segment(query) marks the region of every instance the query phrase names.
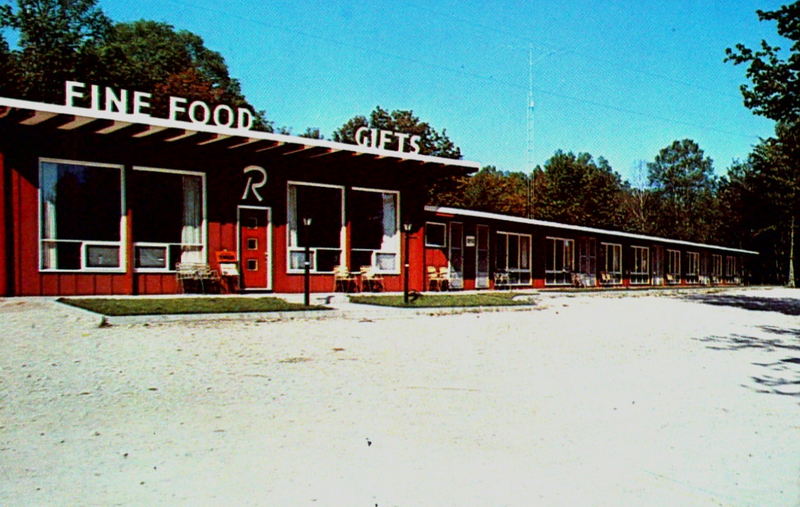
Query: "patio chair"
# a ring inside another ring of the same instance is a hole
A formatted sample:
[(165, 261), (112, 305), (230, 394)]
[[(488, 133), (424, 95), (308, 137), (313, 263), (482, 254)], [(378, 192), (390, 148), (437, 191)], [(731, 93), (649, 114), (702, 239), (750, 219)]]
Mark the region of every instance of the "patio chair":
[(358, 288), (357, 277), (350, 272), (346, 265), (339, 265), (334, 268), (334, 292), (342, 291), (343, 292), (357, 292)]
[(432, 290), (441, 291), (441, 279), (438, 271), (435, 266), (426, 266), (426, 272), (428, 280), (428, 289)]
[(362, 266), (361, 265), (360, 272), (362, 290), (365, 291), (379, 292), (383, 290), (383, 278), (381, 275), (377, 274), (374, 267), (370, 265)]
[(439, 268), (439, 278), (440, 290), (450, 290), (450, 275), (448, 267), (443, 266)]
[(494, 282), (495, 288), (510, 288), (510, 278), (508, 273), (504, 271), (498, 271), (494, 273)]

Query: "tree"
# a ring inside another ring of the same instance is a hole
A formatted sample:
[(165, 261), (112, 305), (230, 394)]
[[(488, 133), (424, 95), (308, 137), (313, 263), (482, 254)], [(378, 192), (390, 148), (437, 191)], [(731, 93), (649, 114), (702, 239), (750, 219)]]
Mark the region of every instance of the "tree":
[(462, 178), (456, 191), (449, 199), (447, 204), (458, 207), (511, 215), (524, 216), (526, 212), (526, 205), (528, 181), (524, 173), (499, 171), (493, 166), (486, 166), (472, 176)]
[(589, 153), (565, 153), (559, 150), (551, 158), (546, 161), (540, 175), (535, 176), (534, 214), (536, 218), (578, 225), (594, 225), (599, 227), (620, 228), (624, 222), (620, 202), (624, 188), (620, 175), (613, 170), (605, 159), (601, 157), (595, 161)]
[(745, 106), (751, 109), (755, 113), (777, 121), (792, 124), (800, 123), (800, 22), (800, 2), (795, 2), (774, 11), (756, 11), (760, 21), (776, 21), (778, 34), (792, 41), (791, 53), (785, 60), (780, 57), (781, 47), (772, 46), (762, 39), (760, 50), (754, 51), (742, 44), (736, 44), (735, 49), (727, 48), (725, 61), (732, 61), (735, 65), (748, 64), (746, 75), (753, 85), (744, 85), (740, 87)]
[[(368, 118), (360, 115), (354, 116), (333, 132), (332, 141), (356, 144), (355, 134), (360, 127), (374, 128), (420, 136), (419, 147), (419, 154), (447, 158), (462, 159), (461, 150), (448, 137), (445, 128), (440, 132), (430, 126), (427, 122), (423, 122), (409, 110), (396, 110), (391, 113), (377, 105)], [(453, 196), (458, 193), (458, 188), (463, 183), (461, 177), (454, 176), (436, 178), (430, 181), (428, 187), (428, 200), (431, 204), (444, 205), (452, 205)]]
[[(201, 37), (185, 30), (175, 30), (170, 24), (143, 20), (127, 23), (113, 24), (96, 5), (96, 0), (19, 0), (16, 11), (9, 6), (0, 6), (0, 27), (10, 27), (19, 31), (20, 50), (9, 54), (16, 81), (13, 94), (27, 99), (58, 103), (64, 100), (64, 81), (76, 80), (153, 93), (151, 112), (162, 116), (166, 114), (169, 96), (174, 95), (210, 103), (224, 103), (234, 107), (250, 107), (242, 93), (238, 80), (231, 78), (223, 57), (217, 52), (206, 48)], [(254, 127), (272, 132), (272, 127), (260, 110), (254, 113)], [(0, 71), (3, 64), (3, 41), (0, 41)]]
[(776, 137), (763, 143), (754, 151), (752, 160), (758, 173), (767, 176), (755, 180), (756, 184), (763, 185), (765, 193), (770, 193), (775, 181), (782, 190), (776, 194), (785, 199), (778, 202), (773, 224), (779, 229), (783, 225), (776, 220), (786, 220), (788, 243), (786, 250), (787, 282), (790, 286), (796, 286), (794, 264), (796, 248), (795, 237), (798, 220), (798, 198), (800, 194), (800, 165), (796, 156), (800, 153), (800, 38), (800, 2), (795, 2), (773, 11), (756, 11), (760, 21), (776, 21), (778, 34), (792, 42), (788, 55), (782, 59), (780, 46), (773, 46), (762, 39), (760, 50), (754, 51), (742, 44), (737, 44), (734, 49), (726, 48), (726, 60), (736, 65), (748, 64), (746, 75), (752, 85), (742, 85), (741, 90), (745, 105), (755, 113), (777, 121)]
[(648, 181), (657, 200), (657, 214), (654, 233), (683, 239), (705, 242), (712, 238), (716, 221), (715, 196), (716, 182), (713, 172), (713, 162), (693, 140), (685, 139), (673, 143), (659, 151), (654, 162), (648, 163)]
[(97, 66), (96, 49), (110, 28), (111, 22), (96, 5), (96, 0), (73, 0), (69, 1), (47, 0), (19, 0), (16, 11), (9, 5), (0, 5), (0, 28), (11, 28), (18, 31), (20, 51), (14, 57), (15, 71), (19, 79), (13, 91), (18, 96), (33, 100), (56, 102), (63, 100), (64, 81), (88, 74)]
[(440, 133), (426, 122), (422, 122), (411, 110), (397, 110), (390, 112), (378, 106), (370, 114), (369, 118), (359, 115), (350, 119), (333, 133), (333, 141), (356, 144), (355, 133), (361, 127), (366, 127), (405, 133), (420, 136), (420, 154), (447, 158), (462, 159), (461, 151), (448, 137), (444, 128)]
[(625, 228), (632, 232), (651, 235), (655, 233), (654, 224), (657, 217), (655, 210), (657, 202), (657, 198), (648, 181), (646, 163), (640, 160), (633, 174), (632, 182), (625, 181), (623, 185), (621, 203), (625, 218)]

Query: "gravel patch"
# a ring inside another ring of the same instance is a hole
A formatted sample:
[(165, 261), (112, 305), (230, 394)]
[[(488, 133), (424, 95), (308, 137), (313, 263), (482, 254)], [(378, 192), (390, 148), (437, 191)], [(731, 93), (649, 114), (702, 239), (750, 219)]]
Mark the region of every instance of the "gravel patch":
[(535, 310), (428, 316), (313, 320), (230, 320), (98, 326), (98, 317), (42, 298), (0, 299), (0, 505), (29, 505), (397, 505), (799, 505), (800, 496), (800, 320), (792, 310), (800, 305), (799, 290), (738, 289), (705, 293), (561, 294), (540, 295)]

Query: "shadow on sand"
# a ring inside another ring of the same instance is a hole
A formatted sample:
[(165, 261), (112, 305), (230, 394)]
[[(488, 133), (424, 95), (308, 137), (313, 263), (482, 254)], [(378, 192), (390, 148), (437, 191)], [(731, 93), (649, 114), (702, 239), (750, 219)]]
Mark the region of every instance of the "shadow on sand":
[(715, 350), (735, 351), (745, 349), (758, 349), (775, 354), (777, 360), (763, 363), (754, 361), (753, 365), (764, 368), (765, 372), (759, 376), (751, 377), (753, 385), (742, 385), (759, 393), (775, 394), (800, 398), (800, 328), (788, 329), (771, 326), (759, 326), (764, 332), (764, 336), (748, 336), (737, 334), (726, 336), (713, 336), (697, 339), (706, 343), (708, 348)]
[(743, 295), (699, 294), (687, 295), (684, 299), (690, 301), (719, 306), (730, 306), (748, 310), (761, 311), (772, 311), (782, 313), (786, 315), (800, 315), (800, 298), (796, 299), (792, 298), (778, 298), (758, 297)]

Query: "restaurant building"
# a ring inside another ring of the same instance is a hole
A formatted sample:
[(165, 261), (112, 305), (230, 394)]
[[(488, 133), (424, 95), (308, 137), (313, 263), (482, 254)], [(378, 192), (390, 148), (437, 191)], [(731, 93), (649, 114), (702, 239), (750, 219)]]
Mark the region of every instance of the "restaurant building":
[[(255, 131), (250, 111), (171, 97), (165, 118), (150, 115), (150, 94), (67, 81), (63, 106), (0, 97), (0, 295), (170, 294), (189, 290), (303, 292), (306, 254), (308, 253), (311, 291), (362, 290), (367, 278), (380, 281), (369, 288), (391, 291), (402, 291), (406, 266), (412, 290), (509, 287), (683, 285), (743, 282), (746, 258), (754, 252), (450, 208), (425, 207), (428, 185), (439, 177), (470, 174), (479, 168), (479, 163), (420, 155), (417, 136), (374, 129), (359, 130), (355, 145)], [(348, 284), (337, 287), (337, 278), (345, 278)]]
[[(402, 290), (402, 224), (410, 225), (410, 262), (421, 262), (425, 189), (434, 178), (472, 173), (478, 163), (419, 155), (415, 137), (386, 131), (360, 132), (360, 146), (251, 130), (249, 112), (172, 97), (168, 119), (146, 114), (149, 95), (68, 81), (64, 106), (0, 98), (0, 235), (5, 243), (0, 250), (0, 295), (165, 294), (183, 291), (180, 266), (206, 265), (209, 272), (239, 274), (234, 284), (224, 284), (223, 290), (302, 292), (306, 246), (309, 252), (312, 292), (331, 292), (334, 287), (333, 274), (335, 266), (370, 266), (386, 290)], [(235, 270), (225, 269), (220, 260), (234, 260)], [(421, 273), (409, 282), (422, 288)]]

